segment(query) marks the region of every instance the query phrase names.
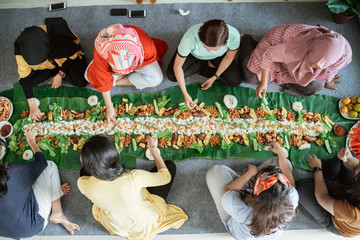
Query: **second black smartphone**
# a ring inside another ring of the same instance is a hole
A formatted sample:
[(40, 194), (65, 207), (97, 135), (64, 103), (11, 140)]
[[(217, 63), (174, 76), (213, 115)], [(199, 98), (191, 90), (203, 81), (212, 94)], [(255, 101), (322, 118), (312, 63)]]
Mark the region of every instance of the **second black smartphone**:
[(131, 11), (130, 9), (128, 17), (133, 18), (145, 18), (147, 15), (146, 10), (139, 10)]

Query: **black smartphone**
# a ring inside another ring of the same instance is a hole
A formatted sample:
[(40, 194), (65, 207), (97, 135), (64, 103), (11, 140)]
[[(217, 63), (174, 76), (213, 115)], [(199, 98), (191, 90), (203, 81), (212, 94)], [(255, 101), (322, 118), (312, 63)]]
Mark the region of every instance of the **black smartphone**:
[(48, 10), (51, 11), (61, 10), (66, 9), (67, 5), (66, 2), (61, 3), (51, 4), (50, 3)]
[(123, 8), (121, 9), (111, 9), (110, 14), (112, 16), (127, 16), (128, 12), (128, 10)]
[(146, 16), (146, 10), (141, 10), (131, 11), (130, 9), (128, 17), (133, 18), (145, 18)]

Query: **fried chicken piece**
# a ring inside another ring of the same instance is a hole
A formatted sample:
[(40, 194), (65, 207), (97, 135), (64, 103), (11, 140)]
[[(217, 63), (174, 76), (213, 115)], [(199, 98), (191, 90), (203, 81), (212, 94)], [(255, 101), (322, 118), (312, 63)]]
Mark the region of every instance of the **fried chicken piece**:
[(166, 110), (163, 114), (164, 117), (166, 117), (174, 113), (176, 111), (174, 109), (170, 108), (168, 109), (166, 109)]
[(78, 119), (84, 119), (85, 117), (85, 113), (79, 112), (75, 114), (75, 118)]
[(125, 140), (125, 136), (120, 136), (119, 139), (119, 147), (122, 148), (124, 147)]
[(240, 134), (241, 133), (236, 133), (234, 134), (233, 135), (233, 139), (231, 139), (235, 142), (238, 142), (239, 144), (244, 145), (244, 140)]
[(21, 113), (21, 118), (28, 117), (29, 117), (29, 110), (23, 110)]
[(201, 110), (196, 110), (192, 109), (192, 115), (196, 117), (203, 117), (205, 115), (203, 111)]
[(180, 114), (180, 109), (176, 108), (178, 109), (175, 109), (174, 113), (174, 117), (178, 117)]
[(202, 142), (205, 138), (206, 136), (207, 135), (203, 133), (201, 134), (197, 134), (197, 138), (201, 140)]
[(19, 145), (18, 145), (21, 151), (22, 150), (26, 147), (26, 142), (21, 140), (19, 141)]
[(303, 115), (302, 117), (306, 122), (310, 123), (312, 122), (316, 123), (318, 120), (315, 116), (315, 114), (311, 112), (308, 112), (305, 110), (302, 111)]
[(258, 142), (260, 145), (264, 145), (268, 143), (268, 141), (265, 133), (259, 133), (258, 131), (256, 138)]
[(146, 111), (150, 114), (148, 115), (152, 115), (155, 111), (155, 106), (154, 108), (153, 104), (149, 103), (148, 102), (147, 107)]
[(173, 132), (171, 143), (172, 145), (176, 145), (178, 136), (179, 135), (175, 132), (174, 134)]
[(60, 140), (55, 137), (54, 136), (53, 141), (55, 148), (58, 148), (59, 146)]
[(195, 140), (196, 142), (196, 137), (192, 135), (193, 136), (189, 136), (185, 135), (184, 138), (183, 142), (183, 146), (186, 150)]
[(236, 119), (239, 119), (240, 117), (240, 115), (239, 110), (235, 109), (229, 109), (229, 112), (228, 110), (230, 120), (233, 121)]
[(164, 137), (159, 137), (158, 140), (158, 146), (161, 148), (167, 148), (168, 146), (168, 139)]
[(127, 148), (131, 142), (131, 134), (127, 134), (125, 138), (124, 146), (125, 145)]
[(313, 142), (314, 142), (318, 139), (316, 137), (304, 136), (303, 135), (303, 140), (304, 140), (310, 143)]
[(218, 117), (218, 111), (216, 107), (205, 107), (204, 109), (211, 114), (211, 117)]
[(120, 105), (119, 103), (116, 113), (117, 116), (121, 116), (125, 114), (126, 113), (126, 109), (124, 107), (124, 103), (121, 103)]
[(304, 140), (303, 139), (302, 135), (291, 135), (290, 137), (289, 144), (295, 146), (295, 147), (299, 147), (304, 144), (308, 142)]
[(267, 114), (266, 113), (262, 108), (258, 107), (259, 108), (255, 109), (255, 113), (258, 119), (259, 118), (265, 118), (263, 117)]
[(191, 117), (192, 115), (192, 113), (190, 109), (189, 110), (183, 111), (180, 117), (181, 119), (185, 120)]
[(221, 139), (220, 135), (214, 134), (216, 135), (211, 135), (209, 142), (211, 146), (212, 147), (217, 145), (221, 145)]
[(289, 121), (294, 121), (295, 119), (295, 114), (292, 112), (288, 111), (287, 114), (286, 120)]

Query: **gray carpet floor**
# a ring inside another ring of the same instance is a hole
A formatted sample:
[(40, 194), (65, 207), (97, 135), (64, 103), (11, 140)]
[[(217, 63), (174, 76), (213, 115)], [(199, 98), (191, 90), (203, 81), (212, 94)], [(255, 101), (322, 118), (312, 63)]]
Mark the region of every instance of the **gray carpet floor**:
[[(332, 22), (330, 13), (324, 3), (229, 3), (197, 4), (173, 4), (113, 6), (73, 7), (63, 11), (49, 12), (44, 8), (0, 10), (0, 20), (3, 24), (0, 29), (0, 37), (1, 41), (0, 50), (0, 91), (11, 88), (18, 78), (16, 62), (13, 53), (13, 44), (22, 29), (32, 25), (39, 25), (44, 23), (44, 18), (60, 16), (66, 19), (70, 27), (81, 39), (81, 43), (88, 60), (93, 58), (93, 42), (99, 31), (108, 25), (116, 23), (136, 25), (142, 28), (152, 37), (164, 39), (168, 43), (169, 49), (163, 58), (164, 63), (162, 67), (164, 73), (171, 58), (184, 32), (192, 25), (214, 18), (224, 19), (227, 23), (235, 27), (242, 33), (252, 34), (256, 40), (260, 40), (267, 30), (276, 25), (286, 23), (298, 23), (315, 25), (320, 24), (344, 35), (351, 44), (353, 51), (353, 59), (350, 65), (339, 72), (344, 82), (338, 86), (338, 91), (323, 90), (319, 93), (340, 97), (360, 95), (360, 82), (358, 76), (360, 76), (360, 43), (359, 24), (356, 18), (343, 25), (338, 25)], [(240, 159), (224, 159), (220, 160), (204, 159), (192, 159), (177, 163), (177, 175), (168, 198), (168, 202), (182, 207), (189, 216), (189, 220), (178, 230), (171, 229), (162, 234), (216, 233), (226, 231), (219, 218), (205, 182), (205, 174), (207, 169), (214, 164), (225, 164), (239, 171), (243, 170), (249, 162), (258, 165), (259, 161)], [(63, 210), (70, 220), (78, 223), (82, 230), (75, 234), (90, 235), (101, 235), (108, 234), (104, 228), (94, 220), (91, 214), (91, 204), (77, 189), (76, 182), (78, 175), (78, 171), (60, 171), (62, 182), (68, 181), (72, 186), (71, 192), (63, 198)], [(287, 229), (298, 229), (321, 228), (303, 209), (299, 208), (300, 212)], [(148, 13), (147, 19), (131, 19), (127, 17), (111, 17), (109, 14), (110, 8), (121, 8), (126, 7), (130, 10), (146, 9)], [(50, 223), (39, 235), (68, 235), (61, 226)], [(165, 79), (160, 85), (151, 89), (145, 89), (141, 92), (155, 92), (178, 85)], [(112, 94), (140, 92), (134, 88), (126, 87), (112, 89)], [(137, 164), (139, 168), (151, 170), (153, 162), (138, 159)], [(294, 175), (296, 179), (312, 175), (305, 171), (295, 168)], [(187, 79), (187, 83), (200, 82), (205, 81), (203, 77), (195, 75)], [(182, 17), (178, 13), (179, 8), (191, 11), (190, 15)], [(269, 91), (281, 91), (278, 87), (270, 84)], [(256, 85), (242, 84), (255, 89)]]

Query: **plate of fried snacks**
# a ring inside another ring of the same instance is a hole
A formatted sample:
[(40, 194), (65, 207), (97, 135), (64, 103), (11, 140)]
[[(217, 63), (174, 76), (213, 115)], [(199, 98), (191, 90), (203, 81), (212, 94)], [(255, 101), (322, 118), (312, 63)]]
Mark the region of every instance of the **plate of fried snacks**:
[(0, 122), (9, 120), (12, 115), (13, 111), (13, 105), (11, 101), (8, 98), (0, 96)]

